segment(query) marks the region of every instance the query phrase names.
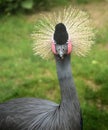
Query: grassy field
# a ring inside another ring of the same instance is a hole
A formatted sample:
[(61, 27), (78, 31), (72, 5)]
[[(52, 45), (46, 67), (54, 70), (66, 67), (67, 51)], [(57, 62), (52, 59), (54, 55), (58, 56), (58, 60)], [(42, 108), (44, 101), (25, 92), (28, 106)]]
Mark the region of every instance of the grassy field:
[[(58, 81), (56, 73), (56, 68), (54, 60), (49, 62), (41, 59), (40, 57), (33, 55), (32, 46), (32, 41), (30, 35), (33, 30), (34, 19), (38, 17), (38, 14), (34, 15), (28, 16), (27, 15), (7, 16), (1, 18), (0, 23), (0, 102), (3, 102), (13, 98), (24, 97), (36, 97), (49, 99), (59, 103), (60, 102), (60, 98)], [(78, 57), (73, 55), (72, 58), (72, 65), (74, 78), (78, 93), (83, 113), (84, 123), (84, 130), (108, 130), (108, 71), (108, 14), (107, 10), (108, 6), (105, 2), (100, 4), (93, 4), (84, 6), (84, 10), (86, 10), (89, 12), (97, 31), (96, 36), (96, 44), (93, 46), (91, 51), (87, 57), (83, 58)], [(83, 5), (79, 7), (83, 9)]]

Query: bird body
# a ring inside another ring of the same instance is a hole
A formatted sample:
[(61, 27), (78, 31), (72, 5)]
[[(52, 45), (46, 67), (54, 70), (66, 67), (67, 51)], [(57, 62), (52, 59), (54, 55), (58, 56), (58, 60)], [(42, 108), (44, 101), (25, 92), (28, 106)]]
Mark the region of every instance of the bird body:
[[(76, 92), (74, 83), (72, 79), (71, 69), (70, 62), (70, 55), (63, 60), (62, 61), (56, 57), (54, 58), (58, 61), (56, 62), (57, 66), (57, 71), (60, 85), (61, 89), (61, 99), (62, 99), (60, 104), (57, 104), (53, 102), (45, 100), (33, 98), (20, 98), (12, 100), (8, 102), (4, 103), (0, 105), (0, 130), (81, 130), (82, 128), (82, 122), (81, 118), (80, 107)], [(62, 68), (61, 66), (62, 64)]]
[[(86, 23), (86, 18), (81, 11), (78, 15), (78, 12), (72, 9), (71, 13), (69, 10), (63, 13), (64, 15), (64, 23), (62, 22), (58, 22), (58, 20), (59, 19), (63, 18), (63, 16), (59, 17), (55, 19), (51, 19), (51, 17), (44, 17), (43, 22), (42, 20), (38, 22), (37, 26), (35, 27), (36, 31), (33, 35), (32, 35), (35, 42), (34, 46), (34, 50), (36, 54), (40, 55), (43, 58), (51, 58), (50, 54), (53, 54), (54, 58), (55, 58), (58, 78), (61, 92), (61, 100), (60, 104), (57, 104), (53, 102), (45, 100), (33, 98), (22, 98), (14, 99), (4, 103), (0, 104), (0, 130), (82, 130), (83, 128), (82, 118), (79, 101), (78, 98), (75, 85), (73, 79), (71, 68), (70, 59), (71, 61), (71, 52), (73, 51), (78, 55), (85, 55), (86, 52), (90, 49), (91, 45), (93, 42), (92, 40), (93, 36), (92, 29), (86, 25), (89, 25), (88, 19)], [(52, 21), (56, 21), (58, 23), (54, 24), (56, 23)], [(72, 39), (70, 35), (72, 35), (73, 39)], [(78, 40), (76, 40), (76, 39), (78, 35)], [(86, 32), (87, 34), (83, 36)]]
[[(33, 98), (18, 98), (5, 103), (1, 105), (0, 106), (0, 130), (45, 130), (43, 129), (47, 130), (48, 128), (48, 127), (44, 127), (48, 125), (46, 124), (49, 123), (51, 117), (55, 117), (53, 115), (58, 106), (57, 104), (49, 101)], [(49, 126), (49, 130), (50, 130), (50, 127), (52, 126)]]

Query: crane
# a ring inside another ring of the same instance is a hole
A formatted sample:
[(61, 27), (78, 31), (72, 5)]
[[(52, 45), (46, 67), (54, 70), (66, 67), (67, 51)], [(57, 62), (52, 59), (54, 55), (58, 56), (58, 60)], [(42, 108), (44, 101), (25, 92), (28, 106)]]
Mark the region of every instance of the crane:
[[(52, 58), (52, 54), (53, 54), (56, 64), (57, 74), (59, 82), (61, 94), (61, 100), (60, 104), (55, 103), (44, 99), (44, 100), (36, 98), (22, 98), (12, 99), (9, 101), (0, 104), (0, 130), (81, 130), (83, 129), (82, 116), (81, 112), (80, 105), (77, 94), (75, 85), (73, 80), (73, 76), (71, 70), (71, 52), (73, 52), (78, 55), (82, 55), (84, 56), (85, 54), (90, 48), (93, 42), (93, 37), (94, 37), (92, 28), (89, 26), (88, 17), (82, 12), (76, 11), (71, 8), (69, 9), (64, 11), (64, 12), (65, 13), (61, 12), (60, 18), (63, 18), (62, 15), (64, 14), (64, 19), (60, 20), (60, 19), (58, 21), (58, 16), (53, 16), (56, 14), (48, 14), (48, 16), (44, 16), (43, 19), (39, 20), (38, 24), (35, 28), (36, 30), (32, 35), (35, 43), (34, 44), (34, 52), (39, 55), (43, 58)], [(71, 39), (71, 36), (72, 32), (73, 34)], [(82, 20), (81, 18), (82, 15)], [(51, 18), (53, 17), (54, 19)]]

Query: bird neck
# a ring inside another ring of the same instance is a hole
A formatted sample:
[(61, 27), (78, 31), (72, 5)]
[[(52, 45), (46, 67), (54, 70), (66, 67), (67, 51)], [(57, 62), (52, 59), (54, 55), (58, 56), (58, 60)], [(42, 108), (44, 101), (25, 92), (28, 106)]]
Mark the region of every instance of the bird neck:
[(57, 73), (59, 81), (61, 93), (61, 102), (60, 106), (69, 106), (67, 107), (71, 106), (73, 100), (74, 101), (77, 103), (78, 103), (77, 94), (76, 95), (76, 90), (73, 79), (71, 69), (70, 59), (70, 55), (68, 55), (63, 58), (65, 59), (59, 59), (57, 58), (59, 57), (55, 56), (56, 61)]

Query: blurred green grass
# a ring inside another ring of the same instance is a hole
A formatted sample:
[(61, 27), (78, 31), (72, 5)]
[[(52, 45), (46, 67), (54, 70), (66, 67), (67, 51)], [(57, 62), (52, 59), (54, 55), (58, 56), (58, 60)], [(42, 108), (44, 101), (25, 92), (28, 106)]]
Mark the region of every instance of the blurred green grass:
[[(18, 15), (14, 16), (9, 16), (3, 17), (0, 21), (0, 103), (13, 98), (24, 97), (34, 97), (43, 98), (47, 99), (52, 100), (58, 103), (60, 102), (60, 98), (58, 81), (56, 73), (56, 68), (54, 60), (50, 61), (46, 61), (37, 56), (33, 56), (32, 45), (32, 41), (29, 35), (33, 32), (33, 27), (34, 21), (33, 23), (32, 17), (25, 15)], [(98, 29), (96, 36), (96, 44), (93, 46), (91, 51), (87, 57), (83, 58), (72, 55), (72, 67), (74, 78), (82, 108), (84, 121), (84, 130), (107, 130), (108, 128), (108, 93), (107, 95), (108, 89), (108, 37), (107, 39), (108, 33), (108, 26), (106, 25)]]

